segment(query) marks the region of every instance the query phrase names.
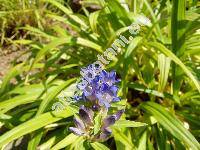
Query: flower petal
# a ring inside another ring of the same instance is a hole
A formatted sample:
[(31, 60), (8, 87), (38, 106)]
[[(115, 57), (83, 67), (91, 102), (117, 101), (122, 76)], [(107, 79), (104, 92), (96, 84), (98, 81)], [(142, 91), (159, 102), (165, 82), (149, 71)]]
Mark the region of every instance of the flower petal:
[(112, 132), (110, 128), (106, 128), (102, 133), (101, 132), (98, 138), (98, 140), (103, 141), (107, 140), (110, 136)]
[(83, 121), (82, 120), (78, 118), (74, 118), (74, 123), (76, 127), (77, 128), (81, 130), (82, 131), (84, 131), (85, 127)]
[(117, 102), (121, 100), (119, 97), (114, 97), (112, 101), (115, 102)]
[(105, 128), (104, 132), (102, 132), (108, 135), (111, 135), (112, 131), (110, 128)]
[(103, 125), (102, 130), (106, 130), (104, 129), (108, 127), (109, 126), (110, 126), (114, 124), (116, 120), (116, 116), (115, 115), (111, 115), (107, 117), (103, 120)]
[(124, 112), (124, 110), (119, 110), (115, 115), (115, 119), (116, 121), (120, 119), (121, 116)]
[(79, 136), (83, 135), (84, 134), (80, 129), (73, 127), (69, 127), (69, 130), (73, 132), (75, 134)]
[(92, 110), (88, 109), (83, 105), (82, 105), (79, 110), (79, 114), (82, 121), (87, 125), (87, 124), (92, 125), (93, 123), (92, 124), (93, 119), (93, 115), (94, 115)]
[(85, 88), (88, 84), (88, 83), (85, 79), (81, 79), (81, 81), (77, 84), (77, 88), (81, 90), (85, 89)]
[(113, 86), (110, 87), (110, 91), (112, 91), (113, 95), (116, 95), (118, 90), (118, 87), (113, 85)]

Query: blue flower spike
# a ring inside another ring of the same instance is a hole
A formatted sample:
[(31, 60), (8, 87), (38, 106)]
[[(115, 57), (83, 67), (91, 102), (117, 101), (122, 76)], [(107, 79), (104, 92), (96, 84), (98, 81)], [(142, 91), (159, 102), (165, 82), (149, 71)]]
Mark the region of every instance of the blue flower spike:
[[(79, 108), (79, 112), (77, 116), (74, 120), (75, 127), (70, 127), (69, 130), (73, 132), (75, 134), (79, 136), (83, 136), (92, 141), (104, 141), (111, 137), (112, 131), (110, 127), (111, 126), (118, 120), (119, 120), (121, 116), (124, 112), (124, 110), (120, 110), (115, 113), (116, 114), (108, 115), (109, 111), (110, 106), (111, 108), (111, 103), (115, 102), (120, 101), (120, 99), (117, 95), (119, 87), (115, 84), (121, 80), (116, 79), (116, 72), (114, 71), (108, 72), (104, 70), (100, 70), (99, 66), (92, 65), (88, 65), (90, 66), (81, 69), (81, 73), (82, 77), (81, 82), (77, 84), (78, 91), (75, 92), (74, 98), (77, 102), (82, 100), (85, 104), (80, 106)], [(97, 114), (101, 114), (101, 118), (99, 125), (100, 123), (100, 128), (98, 132), (94, 132), (94, 127), (96, 122), (94, 121)]]

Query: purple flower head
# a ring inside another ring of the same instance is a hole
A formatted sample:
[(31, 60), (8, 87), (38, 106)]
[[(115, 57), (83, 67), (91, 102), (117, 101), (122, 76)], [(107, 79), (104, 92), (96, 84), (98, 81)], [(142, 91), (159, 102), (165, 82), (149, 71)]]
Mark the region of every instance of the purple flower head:
[(115, 124), (116, 121), (119, 120), (124, 111), (125, 110), (119, 110), (116, 114), (107, 116), (107, 117), (103, 119), (102, 125), (101, 128), (101, 132), (98, 136), (96, 140), (100, 141), (104, 141), (108, 139), (110, 136), (112, 132), (112, 130), (110, 128), (111, 125)]
[(75, 127), (71, 127), (69, 128), (74, 134), (79, 135), (86, 135), (90, 134), (88, 133), (91, 125), (92, 127), (93, 125), (93, 119), (94, 113), (91, 109), (87, 108), (86, 107), (82, 105), (81, 107), (80, 105), (79, 111), (79, 115), (78, 113), (79, 118), (77, 117), (78, 118), (74, 118), (74, 121)]
[(108, 128), (108, 127), (112, 125), (118, 120), (119, 120), (121, 116), (124, 112), (124, 110), (119, 110), (116, 114), (108, 116), (103, 120), (103, 124), (101, 130), (103, 131)]
[[(95, 108), (97, 108), (100, 106), (104, 106), (107, 108), (109, 108), (111, 103), (114, 102), (118, 101), (121, 99), (117, 96), (118, 88), (116, 85), (117, 81), (118, 82), (120, 81), (116, 79), (116, 73), (115, 71), (107, 72), (105, 70), (101, 70), (93, 65), (89, 65), (88, 67), (84, 68), (83, 68), (81, 73), (83, 77), (82, 76), (81, 82), (77, 86), (80, 91), (82, 91), (82, 93), (81, 97), (79, 96), (75, 97), (76, 100), (80, 100), (81, 98), (90, 101)], [(96, 106), (96, 107), (94, 106), (95, 104)]]
[[(78, 115), (74, 119), (75, 127), (71, 127), (69, 128), (74, 134), (85, 137), (93, 141), (105, 141), (110, 137), (112, 132), (110, 126), (114, 124), (118, 120), (119, 120), (124, 110), (120, 110), (115, 114), (111, 115), (107, 115), (112, 102), (120, 101), (120, 99), (117, 95), (119, 87), (115, 84), (120, 81), (116, 79), (116, 71), (107, 72), (104, 70), (102, 70), (102, 66), (93, 64), (81, 69), (81, 76), (82, 74), (81, 82), (78, 83), (77, 86), (78, 89), (74, 95), (74, 99), (77, 101), (82, 101), (85, 104), (80, 106)], [(95, 128), (96, 120), (99, 120), (98, 124), (100, 127), (98, 130)], [(100, 117), (100, 120), (96, 119), (96, 117)]]
[[(84, 136), (89, 139), (95, 141), (104, 141), (108, 139), (111, 136), (112, 132), (110, 126), (114, 124), (117, 120), (119, 120), (124, 110), (121, 110), (117, 112), (118, 113), (112, 115), (108, 115), (107, 117), (102, 118), (102, 120), (100, 122), (101, 127), (99, 131), (99, 132), (94, 134), (94, 124), (95, 114), (92, 110), (92, 109), (86, 107), (82, 105), (83, 106), (80, 106), (78, 115), (74, 120), (75, 127), (70, 127), (69, 130), (73, 132), (75, 134), (79, 136)], [(107, 114), (107, 111), (106, 112)]]

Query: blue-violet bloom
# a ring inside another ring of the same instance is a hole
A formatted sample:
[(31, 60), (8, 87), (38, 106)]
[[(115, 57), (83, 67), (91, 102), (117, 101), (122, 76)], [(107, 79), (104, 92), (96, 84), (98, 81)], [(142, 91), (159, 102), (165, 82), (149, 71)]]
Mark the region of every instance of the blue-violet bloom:
[(107, 108), (111, 107), (110, 106), (110, 103), (113, 102), (119, 101), (120, 99), (117, 95), (118, 89), (119, 89), (117, 85), (115, 84), (119, 82), (120, 81), (116, 79), (116, 73), (115, 71), (107, 72), (104, 70), (102, 70), (98, 72), (95, 70), (97, 70), (93, 65), (89, 65), (88, 67), (82, 69), (82, 74), (83, 76), (80, 83), (77, 85), (78, 89), (82, 92), (82, 94), (78, 96), (77, 95), (74, 97), (78, 102), (80, 99), (90, 101), (94, 106), (95, 107), (104, 106)]

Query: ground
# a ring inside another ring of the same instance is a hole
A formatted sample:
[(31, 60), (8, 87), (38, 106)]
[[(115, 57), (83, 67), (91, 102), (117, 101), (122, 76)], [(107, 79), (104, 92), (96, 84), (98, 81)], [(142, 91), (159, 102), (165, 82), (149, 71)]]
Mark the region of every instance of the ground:
[[(13, 61), (17, 58), (23, 53), (24, 53), (25, 50), (11, 47), (9, 47), (2, 49), (0, 47), (0, 81), (2, 80), (4, 76), (9, 70), (11, 66)], [(22, 57), (21, 57), (16, 61), (18, 62), (22, 61), (26, 59), (27, 55)]]

